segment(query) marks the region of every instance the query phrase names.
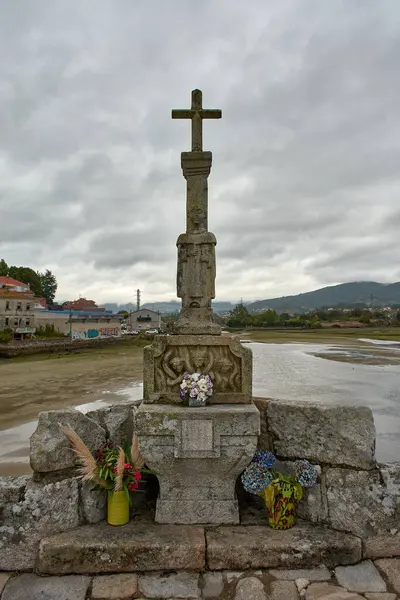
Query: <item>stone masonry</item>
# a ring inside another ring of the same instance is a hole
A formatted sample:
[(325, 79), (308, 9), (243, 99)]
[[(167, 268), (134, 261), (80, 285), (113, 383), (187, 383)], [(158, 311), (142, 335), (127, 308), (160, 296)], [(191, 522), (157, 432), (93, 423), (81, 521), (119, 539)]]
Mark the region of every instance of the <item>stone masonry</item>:
[[(259, 447), (268, 448), (279, 454), (279, 441), (286, 431), (289, 440), (296, 431), (298, 447), (288, 459), (279, 455), (281, 468), (290, 470), (293, 459), (302, 458), (305, 449), (310, 461), (319, 467), (319, 480), (316, 486), (305, 491), (305, 496), (298, 508), (298, 515), (313, 527), (322, 529), (326, 537), (330, 531), (356, 536), (360, 549), (352, 562), (400, 557), (400, 464), (376, 465), (373, 450), (375, 435), (370, 426), (371, 413), (357, 407), (330, 407), (328, 420), (326, 408), (320, 404), (292, 403), (256, 398), (255, 403), (262, 417)], [(34, 568), (40, 541), (62, 532), (74, 531), (72, 539), (76, 541), (79, 531), (89, 524), (101, 525), (105, 517), (106, 498), (103, 493), (77, 481), (72, 466), (65, 470), (64, 436), (60, 429), (54, 429), (54, 437), (49, 445), (47, 433), (40, 426), (32, 440), (32, 452), (40, 447), (40, 470), (31, 477), (0, 477), (0, 570), (28, 570)], [(240, 525), (233, 528), (232, 534), (223, 528), (218, 536), (221, 555), (228, 561), (230, 545), (244, 547), (244, 530), (255, 527), (251, 536), (265, 534), (274, 546), (288, 532), (280, 532), (277, 539), (266, 525), (265, 508), (261, 500), (242, 491), (240, 495)], [(143, 415), (134, 402), (113, 406), (112, 411), (101, 409), (83, 417), (81, 434), (84, 441), (90, 443), (94, 431), (100, 426), (106, 439), (120, 443), (124, 433), (131, 430), (134, 416), (138, 427), (142, 426)], [(165, 452), (171, 455), (182, 452), (182, 440), (187, 440), (186, 452), (190, 455), (193, 450), (184, 425), (182, 439), (182, 422), (178, 414), (184, 407), (169, 406), (171, 419), (156, 420), (159, 404), (146, 405), (152, 418), (149, 424), (148, 451), (157, 453), (157, 443), (166, 445), (158, 455), (161, 462)], [(210, 445), (202, 450), (211, 454), (219, 451), (225, 461), (231, 461), (229, 443), (235, 443), (242, 438), (231, 435), (238, 424), (225, 422), (223, 405), (215, 405), (207, 408), (217, 412), (213, 415), (219, 446)], [(172, 489), (168, 490), (178, 503), (187, 492), (181, 487), (185, 475), (175, 471)], [(73, 422), (75, 410), (46, 413), (46, 422)], [(287, 421), (281, 432), (276, 416), (284, 409), (296, 411), (297, 419)], [(198, 420), (206, 443), (209, 425), (202, 423), (201, 410), (196, 408), (191, 414), (196, 415), (189, 425)], [(320, 440), (312, 434), (317, 425), (329, 451), (326, 457), (321, 455)], [(208, 495), (210, 490), (199, 471), (199, 494)], [(275, 563), (268, 562), (268, 567), (283, 566), (285, 551), (277, 552)], [(250, 412), (237, 431), (241, 435), (255, 418)], [(231, 562), (223, 567), (237, 570), (249, 568), (250, 564)], [(265, 546), (265, 558), (260, 557), (259, 568), (275, 554)], [(355, 453), (351, 432), (352, 427), (357, 430), (358, 459)], [(266, 542), (259, 539), (255, 547), (260, 554)], [(141, 508), (134, 522), (133, 538), (138, 532), (137, 521)], [(288, 565), (298, 568), (289, 551)], [(161, 490), (169, 480), (160, 478)], [(343, 564), (344, 549), (336, 564)], [(244, 409), (255, 406), (248, 404), (237, 407)], [(190, 465), (191, 458), (180, 459)], [(330, 547), (338, 543), (329, 538)], [(174, 567), (185, 570), (182, 563)], [(310, 546), (317, 543), (310, 538)], [(120, 535), (123, 529), (114, 530)], [(226, 538), (220, 537), (225, 530)]]
[(352, 566), (330, 569), (323, 565), (301, 569), (265, 569), (241, 571), (210, 571), (202, 574), (186, 571), (171, 573), (133, 573), (98, 575), (69, 575), (44, 577), (34, 574), (15, 574), (11, 572), (0, 574), (0, 600), (42, 600), (46, 598), (53, 600), (104, 600), (163, 599), (176, 600), (181, 599), (265, 600), (399, 600), (400, 589), (399, 585), (400, 559), (392, 559), (384, 561), (364, 561)]

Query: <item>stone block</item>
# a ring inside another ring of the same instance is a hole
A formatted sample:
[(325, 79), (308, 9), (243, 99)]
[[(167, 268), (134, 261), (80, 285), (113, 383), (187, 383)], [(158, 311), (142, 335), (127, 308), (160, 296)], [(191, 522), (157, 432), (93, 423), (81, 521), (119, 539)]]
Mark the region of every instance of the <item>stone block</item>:
[(259, 579), (255, 577), (248, 577), (241, 580), (237, 583), (234, 600), (268, 600), (265, 592), (263, 583)]
[(316, 463), (356, 467), (362, 469), (370, 469), (374, 467), (375, 429), (372, 413), (370, 409), (366, 407), (335, 406), (295, 401), (279, 401), (271, 400), (268, 404), (267, 411), (268, 429), (274, 437), (274, 449), (278, 456), (282, 458), (299, 459), (304, 458)]
[(220, 572), (207, 572), (202, 575), (200, 584), (201, 590), (201, 594), (202, 598), (218, 598), (222, 592), (224, 588), (224, 583), (223, 574)]
[(10, 580), (5, 589), (2, 596), (2, 600), (85, 600), (90, 581), (90, 577), (80, 576), (48, 577), (42, 577), (32, 574), (23, 574)]
[(220, 527), (206, 532), (207, 546), (207, 564), (211, 570), (231, 570), (266, 568), (309, 568), (323, 563), (330, 567), (340, 564), (352, 564), (358, 562), (361, 558), (361, 541), (354, 536), (334, 531), (302, 524), (285, 531), (277, 531), (264, 526), (252, 526)]
[(157, 336), (152, 345), (144, 348), (144, 403), (175, 404), (184, 404), (179, 395), (181, 382), (185, 372), (191, 373), (198, 372), (209, 374), (213, 380), (214, 388), (214, 395), (209, 399), (208, 404), (221, 404), (252, 403), (252, 354), (250, 349), (242, 346), (237, 338), (232, 336), (198, 335), (175, 335), (171, 336)]
[(107, 491), (98, 489), (93, 484), (87, 483), (82, 483), (80, 486), (80, 502), (82, 511), (82, 515), (84, 522), (92, 524), (97, 523), (105, 519), (107, 511)]
[(380, 559), (375, 561), (375, 564), (380, 571), (386, 578), (390, 586), (400, 595), (400, 558), (393, 558), (391, 559)]
[(393, 491), (382, 483), (378, 470), (370, 471), (358, 471), (347, 469), (327, 469), (325, 475), (330, 525), (336, 529), (348, 531), (362, 537), (372, 536), (388, 532), (394, 527), (398, 527), (400, 520), (400, 506), (397, 495), (393, 496)]
[(160, 523), (189, 523), (226, 524), (239, 522), (238, 502), (235, 493), (236, 479), (250, 462), (255, 452), (259, 430), (259, 413), (254, 404), (240, 405), (219, 405), (196, 408), (173, 406), (142, 404), (135, 414), (135, 430), (139, 439), (139, 444), (147, 465), (157, 473), (160, 489), (156, 512), (156, 521)]
[(76, 463), (76, 456), (72, 450), (70, 442), (60, 428), (60, 424), (71, 426), (93, 453), (105, 443), (106, 435), (105, 430), (92, 420), (77, 410), (66, 410), (48, 411), (39, 413), (38, 427), (31, 436), (30, 463), (34, 472), (45, 473), (73, 468)]
[(363, 600), (363, 597), (356, 593), (350, 592), (345, 589), (344, 588), (325, 583), (313, 583), (307, 588), (305, 596), (305, 600)]
[(20, 501), (6, 504), (2, 510), (2, 523), (0, 527), (0, 570), (24, 570), (33, 569), (40, 538), (76, 527), (80, 524), (78, 504), (79, 497), (78, 490), (78, 483), (76, 479), (66, 479), (60, 482), (44, 485), (36, 484), (31, 481), (27, 484), (24, 494)]
[(363, 557), (375, 559), (375, 558), (400, 557), (400, 533), (393, 535), (387, 533), (363, 539)]
[(90, 418), (100, 425), (106, 432), (108, 439), (118, 446), (123, 446), (125, 442), (131, 443), (133, 432), (133, 413), (136, 408), (132, 402), (125, 402), (102, 408), (95, 411), (90, 411), (85, 415)]
[(11, 502), (18, 502), (22, 499), (25, 492), (26, 485), (32, 480), (29, 476), (4, 476), (0, 478), (0, 508)]
[(198, 527), (159, 525), (148, 522), (131, 522), (123, 527), (113, 528), (104, 523), (83, 526), (73, 531), (43, 539), (40, 545), (38, 563), (38, 569), (41, 573), (52, 574), (83, 573), (97, 573), (176, 570), (193, 571), (202, 571), (205, 566), (205, 541), (203, 528)]
[(117, 574), (115, 575), (109, 575), (97, 576), (93, 579), (92, 590), (92, 600), (129, 600), (137, 593), (138, 583), (137, 574)]
[(317, 567), (312, 569), (301, 569), (283, 570), (279, 570), (273, 569), (268, 572), (277, 579), (282, 580), (289, 580), (294, 581), (298, 579), (306, 579), (310, 582), (314, 582), (329, 581), (331, 578), (331, 573), (323, 564)]
[(178, 574), (160, 575), (143, 575), (139, 577), (139, 592), (150, 598), (192, 598), (196, 599), (200, 597), (200, 592), (198, 584), (199, 574), (191, 573), (176, 573)]
[(299, 597), (296, 585), (293, 581), (275, 581), (271, 583), (271, 594), (270, 596), (271, 600), (299, 600)]
[(387, 588), (385, 582), (370, 559), (357, 565), (351, 566), (338, 566), (335, 570), (335, 574), (338, 584), (350, 591), (363, 593), (368, 592), (386, 592)]

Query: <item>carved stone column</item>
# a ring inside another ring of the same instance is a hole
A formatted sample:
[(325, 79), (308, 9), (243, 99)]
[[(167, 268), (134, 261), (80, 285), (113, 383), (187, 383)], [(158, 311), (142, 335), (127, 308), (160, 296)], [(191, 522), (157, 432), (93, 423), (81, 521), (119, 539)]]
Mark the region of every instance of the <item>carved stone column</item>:
[(177, 241), (178, 253), (177, 284), (177, 296), (182, 299), (181, 312), (173, 331), (178, 334), (198, 335), (203, 334), (219, 335), (221, 331), (220, 326), (213, 322), (211, 301), (215, 298), (215, 288), (216, 266), (215, 253), (216, 239), (213, 233), (208, 232), (208, 189), (207, 180), (210, 172), (212, 161), (212, 152), (184, 152), (181, 156), (182, 171), (187, 182), (187, 213), (186, 233), (180, 235)]

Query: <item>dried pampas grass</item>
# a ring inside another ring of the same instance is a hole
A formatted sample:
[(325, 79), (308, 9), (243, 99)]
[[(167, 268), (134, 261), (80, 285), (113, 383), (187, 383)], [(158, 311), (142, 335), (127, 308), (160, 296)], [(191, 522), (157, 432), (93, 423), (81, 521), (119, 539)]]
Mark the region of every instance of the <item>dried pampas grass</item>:
[(131, 454), (133, 465), (135, 469), (139, 470), (143, 467), (145, 462), (143, 457), (140, 452), (139, 447), (138, 439), (136, 434), (134, 433), (133, 435), (131, 449)]
[(125, 453), (124, 451), (121, 447), (120, 450), (116, 467), (116, 477), (114, 487), (114, 491), (117, 492), (123, 491), (123, 480), (125, 461)]
[(89, 449), (78, 435), (69, 425), (65, 426), (60, 424), (61, 429), (71, 442), (73, 452), (77, 455), (80, 465), (78, 469), (79, 475), (83, 481), (91, 482), (95, 481), (104, 485), (104, 483), (98, 479), (97, 472), (97, 464)]

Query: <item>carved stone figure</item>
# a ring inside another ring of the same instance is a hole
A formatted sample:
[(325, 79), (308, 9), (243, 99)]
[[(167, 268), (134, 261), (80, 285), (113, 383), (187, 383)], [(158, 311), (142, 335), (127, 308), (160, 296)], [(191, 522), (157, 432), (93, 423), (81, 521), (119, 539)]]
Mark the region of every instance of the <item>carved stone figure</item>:
[(166, 389), (174, 389), (179, 388), (179, 385), (182, 380), (185, 370), (185, 361), (180, 356), (176, 354), (176, 348), (170, 348), (165, 354), (162, 362), (161, 377), (164, 381), (163, 382)]
[(182, 309), (206, 307), (211, 308), (211, 301), (215, 296), (215, 277), (216, 273), (215, 256), (215, 236), (211, 233), (204, 233), (199, 235), (191, 234), (182, 234), (178, 239), (178, 263), (177, 286), (177, 294), (182, 300)]

